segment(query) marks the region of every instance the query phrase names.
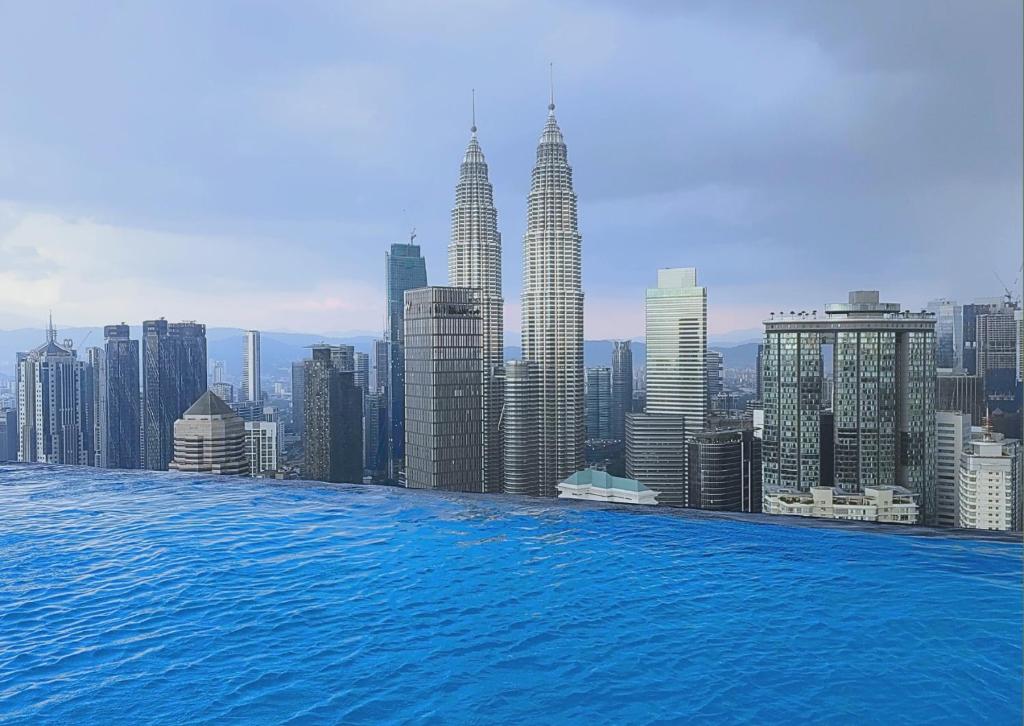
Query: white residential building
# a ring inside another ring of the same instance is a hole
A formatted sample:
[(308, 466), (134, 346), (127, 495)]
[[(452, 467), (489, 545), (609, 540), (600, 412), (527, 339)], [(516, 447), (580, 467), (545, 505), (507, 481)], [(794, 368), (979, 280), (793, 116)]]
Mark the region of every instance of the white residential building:
[(1001, 434), (985, 432), (974, 434), (966, 445), (960, 461), (957, 526), (964, 528), (1006, 531), (1018, 531), (1021, 527), (1021, 449), (1018, 440), (1004, 438)]
[(245, 425), (246, 453), (249, 463), (250, 476), (258, 476), (266, 472), (276, 472), (278, 468), (279, 439), (279, 424), (271, 421), (247, 421)]
[(246, 330), (244, 340), (242, 382), (239, 399), (245, 401), (262, 402), (261, 384), (261, 361), (260, 332), (256, 330)]

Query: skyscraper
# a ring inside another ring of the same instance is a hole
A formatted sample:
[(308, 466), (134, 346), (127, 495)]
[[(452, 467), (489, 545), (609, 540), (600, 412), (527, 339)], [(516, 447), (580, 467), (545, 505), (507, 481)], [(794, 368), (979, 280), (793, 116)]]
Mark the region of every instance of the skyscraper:
[(612, 365), (611, 418), (610, 424), (611, 438), (617, 441), (625, 441), (625, 416), (632, 411), (633, 389), (633, 363), (631, 345), (629, 340), (613, 341)]
[(278, 469), (279, 439), (280, 426), (278, 422), (272, 421), (248, 421), (244, 423), (246, 456), (248, 463), (248, 471), (250, 475), (255, 477), (268, 472), (274, 472)]
[(242, 362), (242, 381), (239, 399), (243, 401), (253, 401), (258, 402), (262, 400), (261, 383), (261, 349), (260, 332), (256, 330), (246, 330), (244, 336)]
[(688, 473), (687, 490), (688, 507), (710, 510), (727, 511), (761, 512), (761, 439), (754, 437), (752, 428), (742, 429), (728, 429), (700, 432), (689, 438), (687, 446)]
[(937, 299), (929, 302), (926, 309), (935, 315), (936, 323), (935, 327), (936, 345), (936, 366), (940, 369), (962, 370), (963, 364), (963, 308), (954, 301), (947, 299)]
[(723, 377), (723, 367), (724, 359), (722, 353), (712, 350), (708, 350), (706, 354), (707, 386), (709, 402), (719, 395), (724, 392)]
[(173, 423), (207, 390), (207, 370), (205, 325), (189, 322), (169, 324), (163, 318), (143, 322), (143, 436), (145, 444), (144, 469), (165, 470), (173, 455)]
[(586, 430), (587, 440), (606, 441), (611, 439), (611, 369), (605, 366), (586, 368), (585, 397)]
[(949, 373), (938, 372), (936, 380), (936, 411), (954, 411), (969, 415), (970, 419), (970, 425), (980, 425), (985, 415), (985, 409), (984, 378), (981, 374)]
[(305, 461), (304, 476), (309, 479), (332, 482), (362, 482), (362, 399), (360, 390), (355, 386), (353, 370), (340, 370), (335, 363), (342, 356), (336, 355), (336, 346), (314, 345), (312, 349), (312, 359), (305, 362), (304, 382), (305, 438)]
[(56, 333), (51, 321), (47, 334), (47, 341), (30, 352), (18, 354), (17, 380), (18, 394), (19, 461), (82, 465), (88, 463), (83, 434), (83, 389), (85, 373), (83, 362), (79, 361), (71, 340), (65, 340), (62, 346), (56, 342)]
[(504, 451), (505, 467), (505, 480), (503, 492), (510, 495), (540, 496), (540, 463), (539, 459), (541, 410), (540, 385), (541, 378), (536, 372), (532, 363), (525, 361), (508, 361), (505, 367)]
[(1003, 304), (1002, 298), (977, 298), (974, 303), (966, 304), (961, 307), (963, 345), (961, 358), (963, 367), (966, 373), (971, 374), (981, 373), (978, 364), (978, 329), (977, 324), (978, 316), (995, 312), (999, 310)]
[(986, 405), (991, 413), (1017, 413), (1020, 409), (1020, 396), (1017, 383), (1017, 367), (1018, 347), (1017, 343), (1018, 323), (1015, 318), (1016, 308), (1010, 304), (1004, 304), (988, 312), (980, 314), (976, 318), (977, 334), (977, 370), (984, 378)]
[(493, 190), (488, 177), (488, 168), (477, 137), (474, 108), (471, 136), (461, 164), (454, 206), (451, 213), (451, 235), (448, 250), (449, 285), (478, 289), (482, 334), (483, 383), (483, 435), (484, 491), (501, 492), (503, 480), (502, 434), (499, 425), (503, 403), (502, 391), (504, 350), (501, 250), (501, 237), (497, 227), (497, 213), (493, 201)]
[(406, 292), (405, 338), (406, 434), (405, 481), (406, 487), (471, 492), (484, 492), (483, 393), (482, 327), (480, 293), (477, 289), (459, 287), (427, 287)]
[(936, 525), (946, 527), (957, 527), (957, 507), (961, 456), (970, 440), (971, 430), (971, 416), (960, 412), (938, 410), (936, 416)]
[(986, 431), (971, 436), (964, 448), (960, 464), (957, 515), (957, 526), (964, 528), (1006, 531), (1020, 531), (1022, 527), (1022, 461), (1020, 441), (1006, 438), (1001, 434)]
[(646, 290), (646, 342), (647, 348), (646, 413), (684, 415), (688, 435), (704, 429), (707, 417), (706, 361), (707, 357), (707, 289), (698, 286), (695, 268), (675, 268), (658, 270), (658, 287)]
[[(552, 94), (547, 121), (539, 141), (528, 201), (527, 227), (523, 240), (522, 341), (523, 359), (533, 364), (530, 370), (538, 376), (539, 411), (540, 416), (537, 458), (539, 465), (539, 495), (551, 497), (557, 495), (557, 484), (584, 467), (584, 447), (585, 431), (583, 353), (583, 294), (581, 284), (581, 236), (578, 230), (577, 203), (565, 142), (554, 115), (555, 105)], [(512, 479), (522, 479), (518, 473)]]
[[(831, 407), (834, 413), (834, 485), (843, 492), (863, 492), (866, 487), (904, 486), (916, 495), (924, 524), (935, 522), (935, 397), (934, 319), (931, 315), (901, 312), (898, 303), (880, 303), (878, 291), (851, 291), (848, 303), (827, 305), (823, 319), (815, 314), (775, 315), (765, 322), (763, 468), (764, 487), (806, 491), (821, 484), (821, 413)], [(832, 401), (824, 400), (822, 348), (832, 345), (834, 380)]]
[(105, 373), (106, 399), (105, 436), (106, 450), (104, 466), (117, 469), (138, 469), (142, 464), (140, 440), (141, 423), (139, 367), (139, 341), (130, 339), (130, 330), (128, 324), (122, 323), (118, 325), (109, 325), (104, 328), (105, 344)]
[(86, 359), (83, 371), (83, 413), (82, 417), (83, 447), (86, 453), (86, 464), (92, 466), (106, 467), (106, 438), (107, 434), (106, 389), (106, 367), (105, 352), (103, 348), (94, 346), (86, 349)]
[(389, 478), (397, 480), (404, 457), (404, 354), (402, 347), (404, 336), (404, 293), (408, 290), (425, 287), (427, 283), (425, 260), (421, 255), (419, 245), (413, 244), (414, 233), (409, 244), (392, 244), (390, 250), (386, 255), (386, 282), (389, 355), (388, 418), (389, 429), (388, 444), (388, 464)]
[(291, 363), (291, 390), (292, 396), (291, 401), (292, 407), (291, 412), (293, 429), (301, 441), (305, 433), (305, 417), (304, 404), (305, 382), (305, 361), (296, 361)]

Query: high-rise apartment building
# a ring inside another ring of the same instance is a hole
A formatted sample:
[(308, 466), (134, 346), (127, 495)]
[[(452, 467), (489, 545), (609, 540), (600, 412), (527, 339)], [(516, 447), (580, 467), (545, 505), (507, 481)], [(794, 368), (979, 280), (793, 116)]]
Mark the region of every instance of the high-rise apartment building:
[(362, 392), (355, 386), (353, 370), (340, 370), (337, 363), (342, 357), (333, 345), (312, 345), (312, 359), (305, 362), (304, 381), (305, 445), (305, 459), (304, 476), (311, 480), (357, 483), (362, 481)]
[(974, 303), (962, 305), (961, 311), (963, 346), (961, 359), (965, 372), (969, 374), (982, 373), (978, 366), (978, 333), (977, 320), (980, 315), (994, 313), (1002, 308), (1004, 302), (1001, 298), (993, 297), (976, 299)]
[(625, 441), (625, 420), (626, 414), (632, 412), (633, 388), (633, 360), (630, 340), (613, 341), (612, 366), (611, 417), (610, 426), (612, 439), (618, 441)]
[(942, 527), (957, 527), (957, 508), (961, 457), (971, 438), (971, 416), (960, 412), (938, 410), (936, 414), (936, 510), (935, 524)]
[(406, 291), (404, 348), (405, 352), (406, 433), (405, 486), (415, 488), (475, 492), (484, 492), (484, 457), (483, 436), (484, 418), (481, 299), (480, 292), (473, 288), (435, 286)]
[[(552, 97), (547, 121), (539, 141), (528, 201), (527, 227), (523, 240), (522, 337), (523, 360), (533, 364), (528, 370), (537, 376), (539, 421), (536, 457), (539, 468), (539, 496), (557, 496), (557, 484), (584, 467), (585, 428), (583, 354), (583, 293), (581, 283), (581, 236), (578, 229), (576, 196), (564, 138), (556, 120)], [(506, 472), (506, 479), (517, 483), (524, 479), (523, 472)], [(520, 449), (521, 442), (511, 442), (507, 433), (505, 444)], [(506, 457), (506, 463), (520, 460), (520, 456)]]
[(278, 467), (279, 443), (279, 423), (272, 421), (249, 421), (244, 423), (246, 457), (248, 461), (248, 469), (250, 476), (258, 476), (277, 471)]
[(972, 435), (971, 439), (965, 446), (960, 465), (957, 516), (957, 526), (964, 528), (1003, 531), (1020, 531), (1022, 527), (1021, 447), (1019, 440), (1007, 439), (1001, 434), (986, 431)]
[(388, 441), (388, 470), (391, 481), (398, 479), (404, 456), (404, 408), (404, 352), (402, 348), (404, 336), (404, 295), (407, 290), (421, 288), (427, 285), (425, 261), (421, 255), (419, 245), (413, 244), (411, 239), (410, 244), (392, 244), (390, 250), (386, 255), (386, 284), (389, 356), (388, 415), (389, 432)]
[(291, 413), (292, 427), (301, 442), (305, 433), (305, 414), (304, 405), (305, 383), (305, 361), (294, 361), (291, 365)]
[[(851, 292), (848, 303), (826, 305), (824, 318), (812, 313), (773, 316), (765, 322), (763, 481), (765, 490), (776, 488), (805, 492), (822, 484), (821, 414), (830, 408), (833, 414), (834, 485), (842, 492), (862, 492), (867, 487), (903, 486), (915, 494), (926, 525), (935, 522), (935, 395), (934, 316), (900, 311), (899, 304), (879, 302), (878, 291)], [(823, 347), (827, 345), (832, 346), (834, 382), (832, 400), (823, 397)]]
[(207, 389), (207, 369), (205, 325), (189, 322), (168, 324), (165, 319), (147, 321), (143, 322), (143, 393), (142, 420), (144, 449), (144, 468), (154, 470), (166, 469), (173, 456), (173, 436), (174, 424), (184, 413)]
[(241, 418), (211, 391), (206, 391), (183, 414), (174, 424), (174, 457), (167, 468), (177, 471), (231, 475), (247, 474), (250, 470), (245, 447), (245, 425)]
[(239, 399), (243, 401), (253, 401), (258, 402), (262, 401), (261, 378), (261, 349), (260, 332), (256, 330), (246, 330), (244, 334), (242, 364), (242, 381)]
[(63, 345), (56, 343), (56, 333), (51, 321), (47, 334), (47, 341), (28, 353), (19, 353), (17, 368), (19, 447), (18, 461), (82, 465), (89, 463), (83, 434), (85, 369), (83, 362), (78, 360), (71, 340), (65, 340)]
[(449, 282), (451, 286), (472, 288), (478, 291), (482, 333), (483, 387), (483, 435), (484, 491), (501, 492), (503, 480), (503, 440), (499, 425), (504, 401), (502, 388), (504, 352), (501, 240), (486, 161), (477, 139), (475, 109), (470, 139), (461, 164), (454, 206), (451, 213), (451, 232), (448, 254)]
[(963, 369), (963, 349), (964, 345), (963, 326), (963, 308), (954, 301), (947, 299), (939, 299), (928, 302), (927, 311), (935, 315), (936, 359), (937, 368), (958, 371)]
[(1017, 413), (1020, 409), (1020, 392), (1017, 384), (1018, 332), (1019, 325), (1016, 319), (1016, 307), (1008, 303), (977, 316), (977, 361), (978, 371), (984, 378), (986, 405), (990, 413)]
[(611, 369), (605, 366), (586, 368), (585, 403), (586, 425), (587, 440), (595, 441), (606, 441), (611, 439)]
[(126, 323), (108, 325), (104, 327), (105, 347), (105, 397), (106, 401), (105, 430), (105, 461), (100, 465), (115, 469), (136, 469), (142, 467), (141, 436), (141, 409), (139, 363), (139, 341), (130, 339), (130, 328)]
[(106, 400), (106, 364), (104, 348), (94, 346), (86, 349), (86, 359), (83, 371), (83, 408), (82, 415), (83, 447), (86, 453), (86, 464), (92, 466), (106, 467), (106, 437), (107, 433)]

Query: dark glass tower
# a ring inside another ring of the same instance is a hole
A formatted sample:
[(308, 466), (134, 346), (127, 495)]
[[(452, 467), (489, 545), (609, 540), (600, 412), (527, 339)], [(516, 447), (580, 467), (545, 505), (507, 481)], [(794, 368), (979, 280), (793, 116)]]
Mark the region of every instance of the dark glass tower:
[(392, 244), (390, 250), (386, 255), (386, 285), (389, 346), (390, 358), (389, 408), (389, 477), (393, 480), (398, 478), (404, 457), (405, 428), (404, 423), (404, 295), (407, 290), (421, 288), (427, 285), (425, 261), (420, 252), (420, 245), (410, 244)]
[(105, 404), (106, 412), (104, 444), (105, 450), (105, 466), (109, 468), (134, 469), (141, 467), (140, 426), (139, 341), (130, 339), (129, 325), (123, 323), (119, 325), (109, 325), (104, 328), (105, 344)]
[(612, 362), (611, 419), (610, 423), (612, 440), (625, 441), (625, 420), (626, 414), (632, 411), (633, 385), (633, 361), (630, 341), (625, 340), (613, 342)]
[(305, 460), (304, 477), (320, 481), (358, 483), (362, 481), (363, 442), (362, 419), (362, 392), (355, 384), (353, 371), (340, 369), (337, 365), (336, 346), (318, 345), (313, 347), (311, 360), (305, 361), (304, 390), (305, 428)]
[(205, 325), (192, 322), (169, 324), (164, 319), (143, 321), (143, 424), (145, 446), (144, 469), (165, 470), (173, 455), (173, 424), (207, 390), (207, 370)]

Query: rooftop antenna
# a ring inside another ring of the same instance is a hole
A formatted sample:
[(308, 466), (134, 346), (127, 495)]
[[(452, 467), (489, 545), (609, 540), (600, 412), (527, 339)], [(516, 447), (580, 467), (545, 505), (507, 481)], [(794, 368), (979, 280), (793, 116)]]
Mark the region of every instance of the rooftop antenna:
[(52, 312), (52, 308), (49, 312), (49, 315), (47, 331), (47, 338), (48, 342), (55, 342), (56, 338), (56, 330), (53, 323)]
[(417, 228), (413, 227), (410, 233), (410, 244), (414, 244), (414, 242), (417, 236), (416, 229)]
[(550, 113), (554, 113), (553, 112), (555, 108), (554, 95), (553, 70), (553, 63), (549, 63), (549, 103), (548, 108)]
[(471, 131), (474, 136), (477, 131), (477, 127), (475, 119), (475, 89), (471, 89), (471, 96), (472, 120)]

